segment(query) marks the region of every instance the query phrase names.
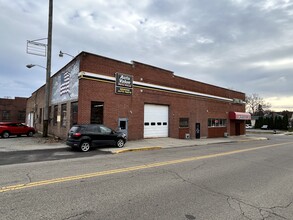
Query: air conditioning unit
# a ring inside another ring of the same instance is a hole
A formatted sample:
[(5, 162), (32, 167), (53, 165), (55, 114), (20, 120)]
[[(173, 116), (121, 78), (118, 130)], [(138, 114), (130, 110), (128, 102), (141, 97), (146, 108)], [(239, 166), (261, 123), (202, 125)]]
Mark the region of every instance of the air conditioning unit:
[(188, 133), (185, 134), (185, 139), (190, 139), (190, 134)]

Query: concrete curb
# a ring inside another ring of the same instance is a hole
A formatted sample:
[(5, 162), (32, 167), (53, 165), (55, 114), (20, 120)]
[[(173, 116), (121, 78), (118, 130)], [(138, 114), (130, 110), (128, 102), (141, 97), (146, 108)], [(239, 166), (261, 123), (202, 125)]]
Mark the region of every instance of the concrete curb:
[(154, 150), (166, 149), (175, 148), (191, 147), (200, 146), (205, 146), (215, 144), (235, 143), (240, 142), (259, 141), (263, 140), (267, 140), (270, 138), (263, 137), (259, 137), (257, 138), (253, 138), (238, 140), (228, 140), (216, 142), (212, 142), (206, 143), (189, 145), (173, 146), (156, 146), (140, 147), (117, 150), (115, 150), (115, 148), (108, 150), (106, 150), (108, 153), (115, 154), (131, 152), (143, 151)]
[(250, 139), (236, 140), (230, 142), (230, 143), (245, 142), (256, 141), (269, 140), (269, 138), (264, 137), (261, 137), (257, 138)]
[(155, 150), (163, 149), (161, 148), (163, 147), (157, 146), (153, 146), (151, 147), (145, 147), (139, 148), (125, 149), (114, 151), (114, 152), (112, 151), (113, 154), (124, 153), (126, 152), (139, 151)]

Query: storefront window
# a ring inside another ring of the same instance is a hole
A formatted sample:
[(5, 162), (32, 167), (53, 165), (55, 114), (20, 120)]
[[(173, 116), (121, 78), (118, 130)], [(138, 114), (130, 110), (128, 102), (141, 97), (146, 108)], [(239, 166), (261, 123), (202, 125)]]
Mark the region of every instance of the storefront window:
[(225, 119), (209, 118), (208, 121), (208, 127), (226, 127), (226, 119)]

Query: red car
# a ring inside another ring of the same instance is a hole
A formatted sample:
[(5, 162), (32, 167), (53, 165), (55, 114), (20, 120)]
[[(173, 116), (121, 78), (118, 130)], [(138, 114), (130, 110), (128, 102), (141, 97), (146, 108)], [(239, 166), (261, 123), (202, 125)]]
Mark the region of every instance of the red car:
[(21, 123), (5, 122), (0, 122), (0, 134), (3, 138), (7, 138), (11, 135), (18, 135), (16, 136), (26, 135), (31, 137), (32, 136), (35, 134), (35, 129), (32, 127), (27, 126)]

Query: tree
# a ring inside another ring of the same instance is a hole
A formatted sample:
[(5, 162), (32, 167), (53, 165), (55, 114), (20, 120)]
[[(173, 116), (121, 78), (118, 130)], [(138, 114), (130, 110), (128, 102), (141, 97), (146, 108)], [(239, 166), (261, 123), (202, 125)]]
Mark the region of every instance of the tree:
[(259, 117), (256, 121), (255, 124), (255, 128), (261, 128), (264, 123), (264, 118), (263, 117)]
[(253, 115), (258, 115), (262, 116), (265, 110), (270, 108), (271, 106), (271, 104), (267, 102), (265, 102), (263, 98), (262, 98), (257, 94), (253, 93), (255, 94), (248, 95), (247, 94), (245, 99), (246, 103), (246, 111), (252, 114)]
[(283, 118), (282, 124), (282, 128), (280, 129), (287, 130), (288, 130), (289, 123), (288, 116), (286, 113), (285, 116)]
[(275, 115), (275, 124), (274, 128), (277, 129), (282, 129), (282, 126), (283, 118), (277, 115), (276, 117)]

